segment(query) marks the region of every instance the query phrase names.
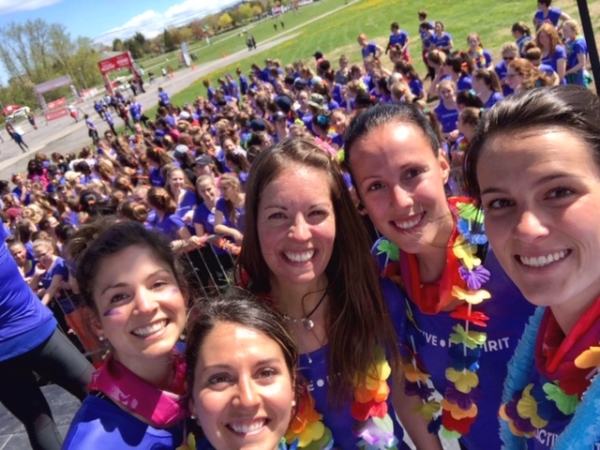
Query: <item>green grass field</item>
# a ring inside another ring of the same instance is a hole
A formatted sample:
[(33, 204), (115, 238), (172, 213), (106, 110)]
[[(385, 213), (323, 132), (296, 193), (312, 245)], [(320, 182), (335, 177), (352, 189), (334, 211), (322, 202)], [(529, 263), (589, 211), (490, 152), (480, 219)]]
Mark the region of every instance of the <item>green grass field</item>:
[[(246, 74), (254, 61), (260, 65), (265, 58), (277, 58), (285, 64), (298, 60), (311, 61), (311, 56), (318, 48), (337, 68), (337, 60), (341, 54), (349, 55), (351, 62), (360, 62), (360, 49), (356, 41), (358, 34), (363, 33), (383, 46), (387, 43), (390, 22), (396, 21), (408, 32), (411, 40), (411, 55), (419, 73), (423, 74), (425, 70), (420, 55), (417, 10), (424, 9), (428, 11), (430, 20), (441, 20), (452, 35), (456, 49), (465, 49), (467, 35), (472, 32), (478, 32), (486, 49), (490, 49), (498, 61), (501, 45), (513, 40), (510, 30), (513, 23), (520, 20), (530, 24), (536, 5), (534, 1), (512, 0), (493, 2), (486, 0), (407, 0), (400, 2), (385, 0), (360, 0), (335, 13), (296, 29), (293, 33), (300, 33), (294, 39), (284, 42), (260, 55), (249, 54), (245, 60), (212, 73), (208, 76), (216, 85), (216, 79), (240, 66)], [(297, 15), (289, 11), (283, 17), (287, 30), (344, 5), (344, 0), (323, 0), (315, 4), (303, 7)], [(201, 48), (197, 56), (211, 60), (220, 57), (223, 50), (228, 54), (246, 48), (242, 37), (238, 41), (232, 38), (216, 43), (204, 53)], [(199, 80), (171, 98), (175, 104), (191, 101), (199, 95), (205, 95), (205, 89)], [(256, 25), (252, 31), (258, 42), (281, 35), (273, 30), (273, 20), (268, 19)], [(588, 2), (597, 37), (600, 30), (600, 1)], [(574, 18), (579, 19), (576, 3), (572, 0), (553, 2)], [(384, 56), (384, 61), (389, 65), (389, 60)]]

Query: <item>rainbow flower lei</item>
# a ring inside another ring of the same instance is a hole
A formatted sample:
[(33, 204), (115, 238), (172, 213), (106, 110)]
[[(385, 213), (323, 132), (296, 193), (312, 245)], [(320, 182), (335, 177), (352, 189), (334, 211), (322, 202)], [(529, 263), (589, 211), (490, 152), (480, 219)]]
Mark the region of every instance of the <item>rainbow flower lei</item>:
[[(384, 351), (377, 348), (375, 352), (377, 362), (364, 381), (355, 380), (354, 399), (350, 407), (351, 416), (357, 421), (352, 431), (355, 436), (361, 439), (356, 445), (360, 448), (372, 450), (397, 449), (398, 441), (394, 434), (394, 428), (393, 421), (388, 412), (387, 400), (390, 392), (387, 380), (392, 373)], [(286, 442), (294, 448), (312, 450), (328, 450), (333, 448), (334, 440), (331, 431), (322, 423), (322, 415), (316, 411), (314, 399), (305, 388), (300, 399), (298, 409), (285, 436)]]
[(591, 448), (600, 441), (600, 424), (597, 419), (600, 413), (600, 347), (593, 346), (583, 352), (574, 361), (575, 366), (582, 369), (593, 369), (589, 376), (591, 383), (580, 399), (577, 395), (568, 395), (556, 384), (548, 380), (539, 387), (528, 382), (530, 373), (533, 367), (535, 343), (545, 309), (544, 307), (539, 307), (531, 318), (508, 366), (508, 373), (504, 386), (500, 411), (500, 435), (503, 442), (503, 450), (526, 449), (525, 439), (534, 436), (536, 430), (546, 426), (558, 409), (564, 416), (574, 416), (555, 443), (554, 450), (562, 450), (576, 448)]
[[(446, 379), (450, 382), (440, 403), (433, 396), (434, 390), (427, 385), (430, 375), (423, 371), (418, 362), (416, 346), (412, 335), (409, 344), (410, 362), (403, 364), (406, 381), (405, 391), (407, 395), (420, 397), (423, 403), (414, 410), (430, 423), (428, 427), (429, 433), (436, 434), (441, 431), (443, 436), (448, 439), (457, 438), (469, 433), (471, 425), (475, 422), (478, 413), (477, 402), (481, 396), (477, 372), (482, 349), (487, 339), (486, 333), (473, 328), (478, 327), (484, 328), (489, 318), (484, 314), (472, 309), (491, 297), (490, 293), (481, 287), (489, 280), (490, 274), (477, 256), (479, 247), (488, 243), (484, 231), (483, 216), (478, 208), (470, 203), (457, 201), (455, 205), (458, 213), (457, 227), (458, 235), (453, 246), (453, 253), (460, 262), (459, 273), (460, 277), (466, 284), (466, 289), (455, 284), (451, 291), (454, 299), (463, 302), (449, 315), (462, 322), (453, 327), (454, 332), (450, 336), (449, 356), (450, 364), (445, 373)], [(383, 239), (378, 247), (381, 253), (386, 253), (390, 261), (399, 261), (399, 250), (395, 245)]]

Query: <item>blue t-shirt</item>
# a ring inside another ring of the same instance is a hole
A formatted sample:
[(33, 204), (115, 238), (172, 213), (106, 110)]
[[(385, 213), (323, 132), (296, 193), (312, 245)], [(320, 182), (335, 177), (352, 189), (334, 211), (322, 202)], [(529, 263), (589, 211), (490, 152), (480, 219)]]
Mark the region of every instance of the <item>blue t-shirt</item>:
[[(308, 384), (308, 388), (315, 401), (315, 408), (318, 413), (323, 415), (323, 423), (331, 430), (334, 441), (334, 448), (345, 449), (357, 448), (358, 439), (351, 433), (356, 421), (350, 414), (350, 403), (346, 404), (343, 408), (336, 408), (331, 406), (327, 399), (328, 385), (328, 370), (327, 366), (329, 346), (327, 345), (319, 349), (307, 354), (300, 355), (299, 370), (303, 378)], [(402, 336), (406, 319), (404, 303), (404, 296), (398, 288), (387, 280), (382, 280), (381, 285), (391, 318), (398, 335)], [(409, 448), (402, 445), (403, 433), (401, 426), (396, 422), (390, 394), (388, 401), (388, 414), (393, 418), (395, 435), (399, 441), (398, 448)], [(392, 389), (392, 375), (388, 380), (388, 384)]]
[(564, 46), (560, 45), (557, 45), (553, 56), (547, 55), (542, 59), (541, 63), (546, 64), (552, 67), (555, 72), (558, 72), (557, 68), (558, 60), (567, 58), (567, 54)]
[(553, 77), (556, 72), (555, 71), (550, 65), (546, 64), (540, 64), (538, 68), (540, 71), (541, 72), (550, 77)]
[(362, 47), (361, 52), (363, 59), (370, 55), (376, 56), (377, 52), (377, 47), (375, 42), (371, 42), (366, 45), (366, 46)]
[[(450, 43), (452, 39), (452, 37), (449, 33), (445, 32), (443, 32), (442, 36), (439, 36), (435, 33), (432, 35), (431, 40), (433, 44), (436, 48), (445, 47), (447, 47)], [(443, 51), (447, 51), (449, 50), (445, 50)]]
[[(507, 76), (507, 72), (508, 68), (506, 63), (503, 59), (494, 67), (494, 71), (495, 71), (500, 81), (501, 81)], [(505, 97), (513, 93), (514, 91), (510, 87), (508, 84), (502, 84), (503, 94)]]
[(182, 200), (177, 207), (175, 214), (179, 217), (182, 218), (189, 212), (193, 210), (196, 206), (198, 202), (197, 196), (194, 192), (186, 190), (184, 196)]
[[(526, 301), (516, 286), (504, 272), (491, 249), (489, 249), (484, 265), (490, 272), (490, 279), (483, 287), (491, 294), (492, 298), (477, 306), (476, 310), (482, 312), (490, 318), (484, 331), (488, 336), (480, 358), (480, 367), (477, 372), (481, 394), (481, 400), (477, 402), (478, 412), (477, 417), (468, 434), (460, 439), (467, 450), (500, 449), (501, 443), (498, 428), (498, 413), (501, 403), (503, 384), (507, 374), (507, 366), (521, 337), (526, 323), (536, 307)], [(453, 332), (452, 328), (460, 322), (450, 316), (450, 312), (443, 312), (433, 315), (424, 313), (410, 300), (406, 305), (410, 310), (406, 324), (405, 343), (415, 343), (417, 357), (425, 372), (431, 375), (430, 379), (438, 393), (443, 393), (449, 385), (444, 372), (451, 366), (448, 339)], [(380, 268), (386, 267), (385, 254), (377, 256)], [(377, 253), (377, 242), (373, 253)]]
[(7, 247), (5, 241), (9, 234), (4, 227), (0, 227), (0, 362), (27, 352), (38, 346), (48, 338), (56, 328), (57, 323), (51, 311), (43, 305), (23, 279), (14, 260)]
[[(582, 54), (585, 57), (587, 57), (588, 50), (586, 42), (583, 37), (579, 36), (573, 41), (568, 41), (567, 44), (567, 70), (577, 66), (578, 62), (578, 55)], [(584, 69), (580, 69), (576, 74), (575, 82), (572, 84), (577, 84), (585, 87), (584, 78)]]
[(50, 287), (52, 280), (54, 276), (59, 275), (63, 277), (63, 282), (68, 281), (69, 275), (68, 269), (65, 261), (62, 257), (57, 257), (55, 262), (49, 270), (40, 277), (40, 281), (45, 289), (47, 289)]
[(503, 95), (502, 94), (498, 92), (494, 92), (489, 98), (487, 102), (485, 103), (484, 107), (485, 109), (489, 109), (492, 107), (498, 102), (503, 99)]
[(222, 212), (224, 219), (223, 224), (229, 227), (234, 228), (244, 233), (245, 209), (243, 205), (235, 208), (236, 212), (237, 219), (234, 224), (229, 218), (229, 213), (226, 206), (226, 200), (223, 198), (218, 198), (216, 205), (216, 210)]
[(442, 133), (449, 133), (457, 129), (457, 123), (459, 115), (458, 109), (447, 109), (441, 101), (435, 109), (434, 107), (434, 112), (436, 116), (442, 127)]
[(239, 79), (239, 83), (241, 94), (244, 95), (247, 93), (248, 89), (248, 83), (247, 79), (244, 75), (240, 75)]
[(343, 101), (342, 86), (341, 84), (337, 83), (335, 83), (331, 92), (332, 98), (333, 100), (339, 104)]
[(408, 39), (408, 35), (406, 31), (402, 30), (397, 34), (393, 34), (395, 33), (390, 34), (389, 43), (390, 46), (399, 45), (403, 48)]
[(183, 220), (175, 214), (165, 214), (161, 221), (157, 213), (154, 218), (153, 222), (149, 222), (149, 224), (152, 228), (161, 232), (173, 241), (179, 239), (178, 231), (185, 226)]
[(161, 173), (161, 172), (160, 168), (156, 167), (152, 167), (149, 171), (149, 179), (152, 186), (157, 187), (162, 187), (165, 185), (165, 181)]
[(110, 112), (108, 111), (109, 110), (105, 111), (105, 118), (108, 124), (110, 125), (114, 125), (114, 120)]
[(563, 11), (555, 7), (550, 7), (547, 17), (544, 17), (544, 12), (541, 10), (536, 11), (535, 16), (534, 16), (539, 26), (544, 23), (550, 23), (557, 27), (560, 19), (560, 18), (563, 13)]
[(62, 447), (63, 450), (78, 450), (82, 449), (91, 450), (131, 450), (135, 449), (172, 450), (182, 443), (184, 432), (183, 424), (166, 429), (158, 429), (143, 422), (108, 400), (89, 395), (83, 402), (73, 419)]
[[(136, 102), (130, 105), (130, 113), (133, 120), (138, 121), (141, 119), (142, 111), (142, 106), (141, 104)], [(168, 95), (167, 97), (167, 102), (168, 100)]]
[(472, 87), (472, 78), (469, 76), (462, 75), (459, 79), (457, 85), (457, 89), (458, 91), (463, 90), (470, 90)]
[[(12, 191), (12, 195), (20, 202), (21, 202), (21, 197), (23, 192), (21, 188), (19, 187), (15, 187)], [(20, 204), (22, 204), (22, 206), (26, 206), (30, 204), (30, 192), (28, 191), (25, 196), (25, 197), (24, 201)]]
[[(211, 235), (215, 234), (214, 229), (215, 217), (215, 213), (209, 210), (206, 205), (202, 203), (194, 210), (193, 224), (197, 224), (202, 225), (206, 234)], [(227, 253), (226, 250), (213, 246), (213, 250), (218, 254), (223, 254)], [(229, 222), (226, 216), (224, 222), (226, 224)], [(194, 230), (194, 235), (196, 234)]]
[(164, 91), (159, 92), (158, 95), (159, 98), (163, 105), (166, 105), (170, 103), (170, 101), (169, 96), (167, 92), (163, 90)]
[(525, 43), (532, 40), (532, 36), (523, 36), (517, 40), (516, 43), (521, 57), (525, 57), (524, 47)]
[(411, 91), (417, 98), (421, 97), (424, 91), (422, 83), (419, 79), (413, 79), (408, 82), (408, 85)]

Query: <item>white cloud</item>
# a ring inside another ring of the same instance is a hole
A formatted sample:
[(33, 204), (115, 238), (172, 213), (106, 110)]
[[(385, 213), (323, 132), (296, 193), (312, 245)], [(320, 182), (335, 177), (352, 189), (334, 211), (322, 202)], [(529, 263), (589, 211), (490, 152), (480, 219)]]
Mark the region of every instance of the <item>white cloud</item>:
[(154, 10), (148, 10), (132, 18), (122, 25), (111, 29), (96, 38), (95, 41), (103, 44), (110, 45), (115, 38), (126, 39), (132, 36), (138, 31), (144, 34), (148, 38), (152, 38), (161, 33), (166, 28), (185, 24), (193, 20), (218, 11), (228, 6), (239, 2), (239, 0), (224, 0), (217, 2), (210, 0), (184, 0), (183, 2), (172, 6), (163, 12), (158, 12)]
[(28, 11), (35, 10), (49, 6), (58, 3), (63, 0), (0, 0), (0, 14), (4, 14), (16, 12), (21, 11)]

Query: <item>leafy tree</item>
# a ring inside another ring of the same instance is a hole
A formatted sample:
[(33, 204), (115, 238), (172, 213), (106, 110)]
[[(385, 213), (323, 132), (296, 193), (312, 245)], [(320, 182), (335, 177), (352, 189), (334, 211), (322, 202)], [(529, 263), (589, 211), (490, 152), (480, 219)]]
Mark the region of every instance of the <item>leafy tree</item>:
[(251, 19), (254, 15), (252, 6), (249, 4), (242, 4), (237, 10), (242, 19), (247, 21)]
[(173, 38), (170, 32), (166, 29), (165, 29), (163, 33), (163, 41), (164, 49), (167, 53), (168, 52), (175, 50), (176, 46), (176, 45), (173, 40)]
[(230, 27), (233, 23), (233, 19), (232, 18), (228, 13), (225, 13), (219, 17), (218, 22), (218, 27), (221, 28), (226, 28)]
[(124, 44), (122, 40), (118, 38), (116, 38), (113, 40), (112, 49), (113, 51), (118, 52), (122, 52), (124, 49)]
[(263, 14), (263, 9), (261, 5), (259, 4), (257, 4), (252, 7), (254, 17), (255, 16), (259, 16)]

